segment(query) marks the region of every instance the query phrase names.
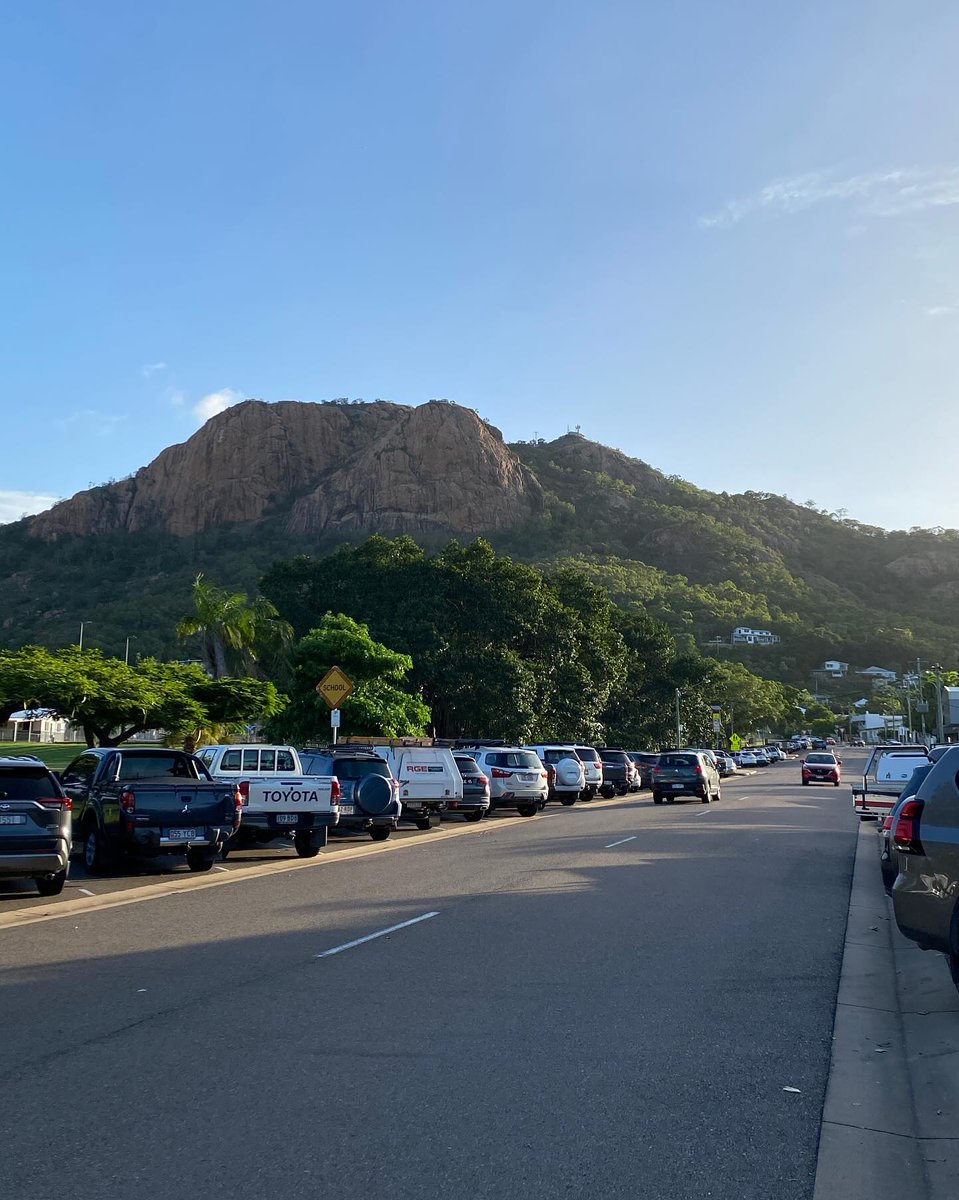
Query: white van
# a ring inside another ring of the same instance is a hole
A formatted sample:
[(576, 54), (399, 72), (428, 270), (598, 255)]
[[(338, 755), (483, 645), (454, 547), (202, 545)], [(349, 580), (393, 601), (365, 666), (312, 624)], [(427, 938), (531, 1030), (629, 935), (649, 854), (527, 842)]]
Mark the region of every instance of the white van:
[(430, 829), (430, 815), (442, 813), (452, 800), (463, 801), (463, 781), (450, 748), (414, 746), (389, 746), (373, 745), (372, 749), (387, 761), (400, 786), (399, 797), (402, 803), (402, 819), (411, 819), (418, 829)]

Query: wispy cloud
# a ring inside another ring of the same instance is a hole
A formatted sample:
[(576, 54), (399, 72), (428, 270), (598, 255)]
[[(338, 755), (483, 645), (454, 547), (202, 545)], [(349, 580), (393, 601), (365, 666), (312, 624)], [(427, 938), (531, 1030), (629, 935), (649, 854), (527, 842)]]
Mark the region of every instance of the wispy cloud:
[(75, 412), (55, 422), (62, 430), (71, 430), (81, 427), (85, 432), (95, 434), (99, 436), (106, 436), (114, 432), (119, 424), (127, 420), (127, 414), (109, 414), (93, 409), (84, 409)]
[(959, 205), (959, 167), (935, 169), (911, 167), (889, 171), (868, 173), (840, 178), (830, 171), (817, 171), (773, 181), (754, 193), (728, 202), (716, 212), (700, 217), (697, 224), (704, 228), (725, 228), (757, 214), (791, 215), (827, 202), (851, 204), (861, 216), (893, 217), (928, 209)]
[(47, 509), (57, 502), (59, 497), (50, 494), (10, 490), (0, 490), (0, 525), (16, 521), (25, 516), (36, 514)]
[(159, 372), (167, 370), (167, 363), (160, 361), (144, 365), (141, 369), (141, 373), (144, 378), (149, 378), (150, 376)]
[(238, 392), (231, 388), (224, 388), (205, 395), (193, 405), (192, 411), (195, 417), (202, 423), (219, 414), (240, 401), (243, 397), (242, 393)]
[(936, 305), (927, 307), (923, 310), (925, 315), (931, 318), (942, 318), (959, 316), (959, 305)]

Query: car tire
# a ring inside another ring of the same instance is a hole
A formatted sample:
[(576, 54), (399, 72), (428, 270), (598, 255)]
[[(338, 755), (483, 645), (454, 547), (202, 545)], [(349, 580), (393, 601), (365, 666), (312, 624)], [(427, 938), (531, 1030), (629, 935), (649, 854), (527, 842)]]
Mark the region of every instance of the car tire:
[(716, 791), (713, 796), (714, 801), (721, 801), (721, 786)]
[(568, 807), (573, 806), (576, 802), (578, 798), (577, 794), (569, 795), (571, 794), (564, 794), (559, 797), (561, 805)]
[(393, 829), (389, 826), (384, 826), (371, 826), (369, 830), (370, 838), (375, 841), (386, 841), (390, 836)]
[(298, 857), (303, 858), (312, 858), (317, 856), (320, 851), (320, 847), (314, 843), (311, 832), (299, 832), (294, 834), (294, 848)]
[(479, 808), (476, 809), (464, 811), (462, 815), (467, 822), (477, 822), (481, 820), (486, 810)]
[(834, 784), (835, 787), (839, 787), (840, 785), (840, 781), (835, 781)]
[(654, 792), (652, 797), (654, 805), (661, 805), (663, 802), (663, 798), (661, 794)]
[(429, 816), (419, 817), (414, 818), (414, 822), (415, 826), (418, 830), (427, 831), (431, 828), (431, 820)]
[(808, 786), (809, 781), (805, 779), (802, 779), (801, 784), (802, 782), (802, 786)]
[(220, 851), (220, 856), (222, 860), (226, 860), (234, 848), (229, 842), (224, 844)]
[(707, 791), (704, 795), (700, 797), (702, 804), (709, 804), (712, 798), (711, 794)]
[(211, 870), (214, 864), (216, 857), (216, 853), (210, 854), (207, 850), (196, 847), (192, 847), (187, 849), (186, 858), (187, 865), (190, 871), (195, 872), (205, 872)]
[(522, 805), (517, 807), (518, 814), (523, 817), (528, 818), (535, 816), (537, 812), (537, 806), (532, 804), (527, 805)]
[(51, 876), (42, 877), (35, 880), (39, 895), (45, 897), (50, 897), (58, 895), (63, 891), (67, 876), (67, 870), (64, 869)]
[(96, 822), (91, 822), (86, 829), (84, 839), (84, 865), (88, 875), (102, 875), (109, 869), (109, 861), (100, 830)]

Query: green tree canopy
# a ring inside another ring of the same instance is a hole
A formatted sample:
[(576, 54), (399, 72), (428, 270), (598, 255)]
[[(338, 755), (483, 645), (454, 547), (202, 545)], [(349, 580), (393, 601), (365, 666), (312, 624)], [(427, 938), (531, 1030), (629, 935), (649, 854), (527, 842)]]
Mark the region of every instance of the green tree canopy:
[(282, 675), (286, 656), (292, 637), (292, 628), (280, 618), (274, 606), (261, 596), (251, 602), (246, 593), (230, 591), (207, 582), (201, 572), (195, 579), (193, 589), (193, 612), (182, 618), (177, 627), (179, 638), (186, 640), (194, 637), (198, 639), (203, 662), (216, 680), (231, 673), (243, 675), (256, 673), (261, 662), (273, 676)]

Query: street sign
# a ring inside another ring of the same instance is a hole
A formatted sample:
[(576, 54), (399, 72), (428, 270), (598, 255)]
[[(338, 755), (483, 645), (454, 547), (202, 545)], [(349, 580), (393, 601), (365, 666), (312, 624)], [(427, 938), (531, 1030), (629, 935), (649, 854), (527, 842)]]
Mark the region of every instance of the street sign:
[(341, 725), (341, 713), (339, 708), (333, 708), (330, 713), (330, 722), (332, 730), (339, 729)]
[(712, 725), (713, 731), (718, 733), (722, 731), (722, 719), (718, 716), (714, 716), (712, 721)]
[(736, 751), (740, 750), (742, 746), (742, 737), (734, 732), (730, 737), (730, 746), (731, 750)]
[(355, 689), (355, 685), (338, 666), (333, 666), (324, 676), (315, 689), (323, 698), (331, 709), (337, 709), (350, 695)]

